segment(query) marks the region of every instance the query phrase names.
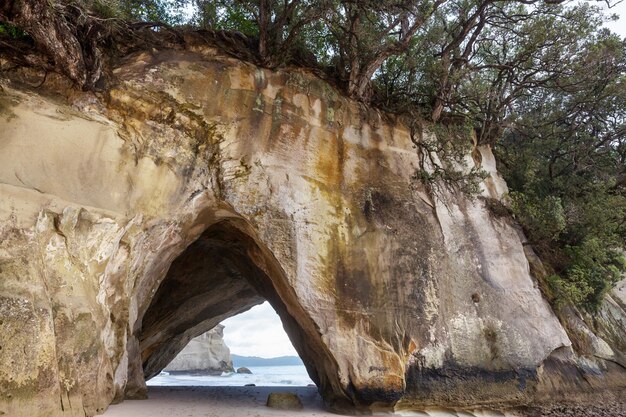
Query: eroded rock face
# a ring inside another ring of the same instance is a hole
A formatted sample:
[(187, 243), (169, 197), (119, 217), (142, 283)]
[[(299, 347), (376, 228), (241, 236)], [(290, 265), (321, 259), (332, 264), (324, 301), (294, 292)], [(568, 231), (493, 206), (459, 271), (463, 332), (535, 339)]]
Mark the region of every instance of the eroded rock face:
[(216, 327), (192, 339), (163, 370), (170, 372), (195, 372), (219, 375), (223, 372), (233, 372), (234, 370), (229, 348), (224, 342), (223, 337), (224, 325), (217, 325)]
[[(187, 342), (223, 320), (267, 299), (273, 305), (326, 402), (335, 408), (360, 407), (523, 403), (560, 388), (558, 377), (583, 368), (571, 351), (571, 341), (532, 279), (522, 238), (509, 218), (492, 215), (488, 202), (507, 190), (488, 147), (476, 147), (468, 161), (490, 172), (481, 198), (470, 200), (447, 189), (434, 195), (413, 178), (423, 159), (413, 145), (406, 123), (344, 99), (327, 84), (300, 71), (273, 72), (221, 56), (211, 49), (190, 47), (185, 51), (164, 51), (131, 55), (114, 70), (115, 82), (99, 95), (74, 92), (63, 97), (35, 92), (16, 81), (3, 80), (0, 101), (0, 336), (0, 410), (11, 416), (64, 415), (94, 415), (113, 401), (145, 394), (145, 377), (159, 372)], [(624, 373), (612, 368), (614, 361), (592, 357), (600, 373), (571, 377), (577, 380), (564, 394), (592, 386), (603, 389), (602, 374), (610, 371), (612, 387), (625, 386)], [(612, 340), (605, 342), (614, 355), (623, 354)], [(424, 124), (420, 135), (432, 135)]]
[(267, 407), (286, 410), (299, 410), (303, 408), (302, 402), (301, 401), (297, 394), (285, 392), (274, 392), (269, 394), (266, 403)]

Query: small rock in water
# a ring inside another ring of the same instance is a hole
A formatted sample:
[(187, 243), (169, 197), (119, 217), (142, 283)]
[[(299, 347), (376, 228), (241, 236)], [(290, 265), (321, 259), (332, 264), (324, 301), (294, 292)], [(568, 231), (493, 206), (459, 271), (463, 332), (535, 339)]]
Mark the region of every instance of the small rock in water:
[(253, 383), (249, 383), (251, 384), (246, 384), (243, 386), (249, 387), (253, 387), (257, 386)]
[(252, 372), (247, 368), (245, 367), (241, 367), (236, 370), (236, 373), (241, 374), (252, 374)]
[(296, 394), (287, 392), (273, 392), (268, 395), (266, 406), (273, 408), (287, 410), (299, 410), (303, 408), (302, 404), (299, 397)]

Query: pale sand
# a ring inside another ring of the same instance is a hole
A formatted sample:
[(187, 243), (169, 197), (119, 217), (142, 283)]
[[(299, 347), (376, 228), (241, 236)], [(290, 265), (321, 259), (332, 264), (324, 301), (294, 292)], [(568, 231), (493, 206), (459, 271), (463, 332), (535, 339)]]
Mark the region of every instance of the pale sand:
[[(300, 417), (338, 417), (324, 409), (322, 400), (317, 391), (317, 387), (149, 387), (149, 400), (127, 400), (120, 404), (110, 406), (103, 416), (108, 417), (285, 417), (291, 416)], [(269, 392), (289, 392), (296, 393), (300, 398), (303, 404), (303, 410), (276, 410), (265, 406)], [(388, 417), (393, 415), (397, 416), (466, 417), (472, 416), (497, 417), (505, 416), (505, 414), (487, 411), (470, 413), (448, 410), (430, 410), (423, 412), (408, 412), (375, 414)]]
[[(305, 417), (312, 416), (321, 417), (330, 416), (337, 417), (337, 415), (324, 410), (322, 401), (315, 387), (149, 387), (149, 400), (127, 400), (120, 404), (110, 406), (103, 416), (108, 417), (226, 417), (230, 416), (243, 417), (277, 417), (298, 416)], [(302, 410), (293, 411), (277, 410), (265, 406), (269, 392), (293, 392), (299, 396), (304, 406)]]

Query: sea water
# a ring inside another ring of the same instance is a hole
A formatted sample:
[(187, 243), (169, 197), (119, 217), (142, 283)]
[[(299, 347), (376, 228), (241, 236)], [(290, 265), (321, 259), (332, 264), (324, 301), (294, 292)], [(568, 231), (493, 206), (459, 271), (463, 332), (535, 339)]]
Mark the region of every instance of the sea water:
[(224, 373), (220, 376), (216, 376), (185, 374), (173, 374), (163, 371), (145, 383), (149, 386), (244, 386), (247, 384), (254, 384), (257, 386), (306, 386), (313, 383), (306, 372), (306, 368), (302, 365), (297, 365), (293, 366), (270, 366), (248, 367), (253, 374)]

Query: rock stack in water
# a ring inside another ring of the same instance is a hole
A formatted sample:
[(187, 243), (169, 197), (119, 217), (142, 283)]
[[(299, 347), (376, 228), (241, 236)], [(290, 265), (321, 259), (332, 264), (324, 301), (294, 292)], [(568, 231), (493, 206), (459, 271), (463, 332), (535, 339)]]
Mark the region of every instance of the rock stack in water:
[(187, 346), (176, 356), (164, 370), (168, 372), (185, 372), (206, 374), (213, 375), (219, 375), (223, 372), (233, 372), (234, 370), (228, 346), (224, 343), (223, 336), (224, 325), (218, 325), (209, 331), (191, 340)]

